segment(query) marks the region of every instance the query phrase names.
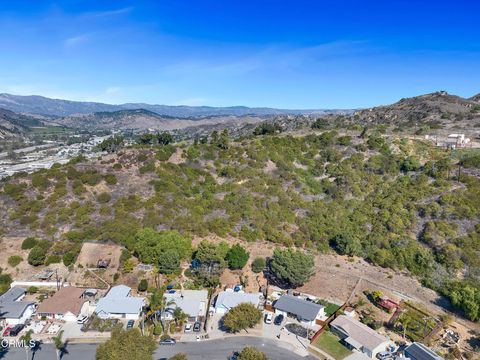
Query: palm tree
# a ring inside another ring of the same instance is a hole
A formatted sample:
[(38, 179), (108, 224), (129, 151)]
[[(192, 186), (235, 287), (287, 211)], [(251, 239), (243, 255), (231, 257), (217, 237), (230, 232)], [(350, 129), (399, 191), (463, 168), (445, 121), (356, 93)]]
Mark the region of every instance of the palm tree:
[(159, 282), (160, 284), (159, 277), (160, 279), (160, 274), (159, 270), (157, 266), (153, 266), (151, 273), (154, 278), (155, 284), (155, 285), (158, 289), (160, 287)]
[(56, 336), (52, 338), (55, 348), (56, 352), (57, 360), (60, 360), (63, 356), (66, 351), (66, 347), (67, 343), (62, 341), (63, 332), (65, 331), (61, 330)]
[(160, 321), (163, 331), (164, 329), (163, 318), (165, 310), (170, 306), (174, 304), (174, 300), (168, 302), (164, 295), (164, 288), (156, 289), (152, 292), (149, 298), (149, 310), (147, 314), (149, 318), (153, 316), (155, 325), (157, 322), (157, 316), (160, 312)]
[(26, 358), (27, 360), (29, 359), (29, 355), (30, 343), (32, 340), (32, 336), (33, 330), (29, 330), (29, 331), (24, 334), (24, 335), (20, 337), (20, 339), (23, 343), (26, 353)]
[(176, 307), (173, 313), (173, 317), (177, 326), (180, 324), (181, 325), (188, 319), (188, 315), (185, 313), (184, 313), (182, 309), (178, 307)]
[(404, 316), (400, 321), (400, 322), (402, 326), (403, 332), (403, 337), (405, 341), (406, 339), (406, 333), (407, 329), (411, 322), (409, 317)]

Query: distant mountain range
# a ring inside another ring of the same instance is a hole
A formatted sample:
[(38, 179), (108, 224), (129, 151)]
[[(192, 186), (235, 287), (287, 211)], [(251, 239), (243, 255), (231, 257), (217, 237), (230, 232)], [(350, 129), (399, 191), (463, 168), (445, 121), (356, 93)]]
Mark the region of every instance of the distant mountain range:
[(120, 130), (143, 131), (151, 129), (165, 131), (193, 127), (213, 125), (228, 125), (254, 123), (262, 121), (263, 117), (246, 115), (244, 116), (216, 116), (189, 118), (179, 118), (163, 115), (144, 109), (134, 109), (132, 110), (122, 110), (107, 112), (98, 112), (86, 114), (79, 114), (44, 120), (46, 124), (62, 126), (86, 130)]
[(62, 126), (79, 129), (98, 130), (129, 130), (139, 132), (147, 130), (182, 130), (182, 135), (199, 134), (216, 129), (227, 128), (232, 131), (241, 134), (254, 128), (256, 123), (267, 120), (280, 123), (283, 129), (292, 129), (306, 124), (321, 116), (333, 122), (365, 125), (370, 124), (384, 124), (402, 126), (415, 126), (424, 124), (446, 129), (480, 127), (480, 94), (467, 99), (440, 91), (434, 93), (403, 99), (393, 104), (355, 111), (351, 110), (286, 110), (266, 108), (228, 107), (223, 108), (132, 104), (114, 105), (51, 99), (39, 96), (19, 96), (0, 93), (0, 138), (22, 135), (29, 127), (45, 124)]
[(23, 134), (29, 127), (34, 126), (43, 125), (36, 117), (26, 115), (18, 114), (14, 112), (0, 108), (0, 139), (8, 137), (17, 136)]
[(155, 105), (143, 103), (129, 103), (116, 105), (93, 102), (88, 102), (53, 99), (35, 95), (27, 96), (14, 95), (3, 93), (0, 96), (0, 107), (15, 112), (41, 115), (55, 117), (61, 117), (80, 114), (88, 114), (100, 112), (111, 112), (125, 110), (131, 110), (142, 109), (150, 111), (160, 115), (178, 118), (189, 118), (219, 116), (267, 116), (287, 114), (317, 114), (350, 112), (351, 110), (320, 109), (310, 110), (299, 110), (279, 109), (263, 107), (257, 108), (252, 108), (243, 106), (221, 107), (197, 106), (185, 106)]

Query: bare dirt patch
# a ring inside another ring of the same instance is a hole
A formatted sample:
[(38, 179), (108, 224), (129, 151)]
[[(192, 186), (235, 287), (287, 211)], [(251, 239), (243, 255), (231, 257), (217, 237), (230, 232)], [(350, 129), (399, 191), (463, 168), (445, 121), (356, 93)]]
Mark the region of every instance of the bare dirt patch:
[[(111, 284), (114, 275), (117, 271), (119, 266), (122, 247), (114, 244), (105, 244), (90, 242), (83, 243), (83, 245), (75, 265), (75, 270), (69, 274), (69, 281), (77, 286), (98, 287), (103, 288)], [(110, 262), (106, 269), (96, 269), (99, 260), (106, 260)]]
[(82, 247), (81, 251), (77, 259), (76, 264), (77, 268), (80, 264), (83, 267), (91, 268), (95, 268), (99, 260), (111, 260), (107, 270), (110, 269), (117, 270), (119, 265), (122, 248), (118, 245), (112, 244), (106, 244), (90, 242), (85, 242)]
[(184, 150), (178, 147), (177, 147), (175, 152), (172, 154), (168, 160), (169, 163), (177, 164), (177, 165), (185, 162), (186, 160), (183, 156), (182, 158), (183, 151)]

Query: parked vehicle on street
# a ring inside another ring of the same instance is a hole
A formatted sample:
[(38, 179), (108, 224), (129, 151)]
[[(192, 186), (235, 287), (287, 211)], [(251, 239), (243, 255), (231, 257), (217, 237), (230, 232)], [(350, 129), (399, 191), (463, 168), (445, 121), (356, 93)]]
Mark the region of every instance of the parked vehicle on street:
[(193, 329), (194, 332), (200, 332), (201, 330), (201, 323), (198, 321), (197, 320), (194, 324)]
[(135, 321), (134, 323), (134, 320), (129, 320), (127, 323), (126, 327), (127, 331), (128, 329), (132, 329), (134, 325)]
[(184, 332), (186, 332), (184, 333), (191, 332), (193, 328), (192, 324), (188, 323), (185, 325)]
[(265, 316), (264, 320), (266, 324), (271, 324), (273, 320), (273, 313), (269, 312), (265, 315)]
[(160, 341), (160, 345), (174, 345), (176, 344), (176, 340), (172, 338), (168, 338)]
[(276, 316), (274, 320), (274, 324), (278, 326), (280, 326), (282, 323), (284, 319), (284, 315), (280, 314)]
[(239, 355), (239, 352), (238, 351), (234, 351), (231, 356), (228, 357), (228, 360), (237, 360)]

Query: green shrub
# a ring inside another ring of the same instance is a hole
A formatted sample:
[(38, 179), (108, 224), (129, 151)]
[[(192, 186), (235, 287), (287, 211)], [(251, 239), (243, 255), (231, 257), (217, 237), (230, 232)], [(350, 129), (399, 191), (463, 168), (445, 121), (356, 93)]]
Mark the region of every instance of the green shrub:
[(45, 261), (47, 252), (46, 249), (39, 245), (35, 245), (31, 250), (28, 256), (28, 263), (31, 265), (36, 266), (43, 265)]
[(265, 268), (266, 266), (266, 262), (265, 258), (261, 257), (256, 257), (253, 261), (251, 266), (254, 273), (258, 273), (262, 272)]
[(23, 258), (21, 256), (17, 255), (13, 255), (8, 258), (8, 264), (12, 267), (16, 267), (19, 263), (23, 261)]
[(22, 250), (27, 250), (31, 249), (38, 244), (38, 240), (36, 238), (32, 237), (28, 237), (22, 242), (21, 247)]
[(115, 175), (113, 174), (106, 174), (104, 177), (105, 182), (109, 185), (113, 185), (117, 184), (117, 179)]
[(249, 254), (244, 247), (243, 247), (239, 244), (234, 244), (228, 251), (226, 257), (227, 262), (230, 269), (242, 269), (246, 264), (248, 260), (249, 256)]
[(154, 172), (155, 170), (155, 163), (153, 162), (149, 162), (139, 168), (140, 175), (148, 172)]
[(146, 279), (142, 279), (139, 283), (138, 286), (138, 290), (139, 292), (143, 292), (147, 291), (148, 287), (148, 281)]
[(97, 197), (97, 201), (100, 203), (108, 203), (111, 199), (111, 195), (108, 193), (105, 192), (100, 194)]
[(74, 263), (76, 256), (73, 252), (68, 252), (64, 254), (62, 260), (65, 266), (69, 266)]
[(148, 159), (148, 155), (146, 153), (142, 153), (137, 156), (137, 161), (139, 162), (143, 162), (147, 160)]
[(56, 264), (56, 263), (60, 263), (62, 259), (59, 255), (53, 254), (47, 257), (45, 261), (45, 265)]
[(27, 291), (29, 294), (33, 294), (38, 293), (39, 290), (38, 287), (34, 286), (30, 286), (27, 290)]

